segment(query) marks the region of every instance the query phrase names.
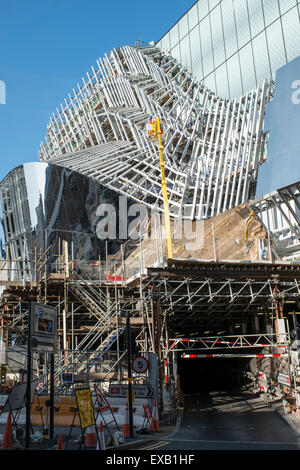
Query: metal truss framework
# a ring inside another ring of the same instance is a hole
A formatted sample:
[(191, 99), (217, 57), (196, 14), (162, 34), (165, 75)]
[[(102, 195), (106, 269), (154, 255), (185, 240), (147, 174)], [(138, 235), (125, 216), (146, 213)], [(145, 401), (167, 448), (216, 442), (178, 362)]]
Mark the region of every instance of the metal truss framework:
[[(160, 341), (159, 347), (163, 357), (166, 361), (169, 354), (190, 349), (194, 351), (205, 349), (216, 350), (232, 348), (271, 348), (285, 345), (287, 340), (278, 334), (275, 320), (283, 317), (283, 306), (285, 314), (297, 309), (300, 293), (300, 266), (288, 264), (250, 263), (214, 263), (191, 261), (168, 260), (168, 266), (164, 268), (148, 268), (148, 276), (144, 281), (145, 287), (152, 285), (152, 296), (154, 307), (159, 313), (154, 317), (154, 321), (160, 319), (158, 330)], [(273, 335), (266, 334), (268, 324), (277, 332)], [(234, 330), (236, 326), (245, 334), (237, 335), (229, 332)], [(226, 336), (222, 336), (218, 331), (226, 331)], [(210, 336), (203, 335), (209, 332)]]
[(172, 351), (179, 352), (223, 349), (221, 350), (235, 349), (271, 347), (279, 347), (286, 348), (288, 343), (289, 339), (287, 334), (281, 335), (280, 342), (282, 343), (278, 346), (277, 335), (275, 334), (246, 334), (244, 335), (235, 335), (217, 336), (215, 337), (211, 336), (199, 338), (175, 338), (169, 339), (169, 343), (168, 352)]
[(255, 186), (258, 167), (263, 161), (266, 140), (262, 130), (265, 105), (272, 95), (272, 83), (265, 82), (258, 88), (247, 95), (235, 100), (220, 99), (201, 83), (197, 82), (187, 70), (173, 58), (154, 47), (122, 47), (114, 50), (97, 62), (98, 69), (92, 68), (92, 72), (65, 101), (51, 118), (47, 128), (46, 142), (42, 143), (39, 156), (41, 160), (64, 166), (94, 179), (112, 189), (152, 208), (162, 210), (162, 198), (160, 188), (160, 170), (157, 143), (148, 139), (147, 122), (150, 115), (160, 117), (164, 132), (164, 148), (165, 172), (168, 185), (168, 195), (171, 215), (195, 219), (201, 219), (211, 217), (247, 201)]
[(274, 242), (276, 251), (280, 257), (284, 256), (288, 259), (296, 259), (300, 260), (300, 182), (279, 189), (261, 198), (253, 200), (249, 203), (256, 216), (266, 228)]

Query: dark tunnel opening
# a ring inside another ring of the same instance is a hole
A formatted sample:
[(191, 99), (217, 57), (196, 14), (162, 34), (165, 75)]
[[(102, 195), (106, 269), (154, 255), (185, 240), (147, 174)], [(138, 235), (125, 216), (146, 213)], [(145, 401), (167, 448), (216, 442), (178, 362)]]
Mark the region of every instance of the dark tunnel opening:
[(238, 357), (236, 358), (195, 358), (191, 359), (179, 358), (178, 363), (178, 372), (180, 379), (180, 386), (183, 393), (188, 394), (216, 391), (228, 391), (232, 389), (241, 389), (250, 383), (247, 373), (250, 369), (250, 358), (244, 358)]

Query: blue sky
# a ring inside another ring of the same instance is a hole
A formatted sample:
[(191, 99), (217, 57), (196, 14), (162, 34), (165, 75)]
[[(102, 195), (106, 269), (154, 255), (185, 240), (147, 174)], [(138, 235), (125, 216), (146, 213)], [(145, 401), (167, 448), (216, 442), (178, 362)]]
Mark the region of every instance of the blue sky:
[(156, 41), (194, 4), (196, 0), (165, 0), (156, 3), (131, 0), (126, 1), (80, 0), (1, 0), (0, 23), (0, 81), (4, 82), (6, 87), (6, 104), (0, 104), (0, 181), (15, 167), (25, 162), (37, 161), (40, 143), (44, 138), (47, 124), (50, 116), (76, 86), (92, 65), (96, 67), (96, 60), (114, 47), (125, 45), (133, 45), (138, 39), (147, 42), (152, 40)]

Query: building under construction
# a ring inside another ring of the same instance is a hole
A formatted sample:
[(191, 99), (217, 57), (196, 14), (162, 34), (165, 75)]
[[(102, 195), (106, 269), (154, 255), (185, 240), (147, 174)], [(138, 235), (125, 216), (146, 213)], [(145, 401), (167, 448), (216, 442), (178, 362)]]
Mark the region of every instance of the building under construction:
[[(133, 356), (144, 355), (153, 367), (145, 374), (133, 373), (135, 383), (151, 383), (162, 412), (175, 408), (182, 400), (181, 392), (194, 387), (189, 381), (191, 363), (198, 373), (210, 369), (211, 380), (221, 380), (220, 369), (210, 365), (216, 361), (238, 359), (238, 366), (226, 378), (233, 383), (249, 380), (255, 389), (285, 399), (291, 412), (299, 409), (299, 369), (297, 315), (299, 308), (299, 184), (296, 170), (289, 180), (284, 174), (283, 184), (261, 194), (263, 169), (276, 164), (272, 126), (272, 110), (279, 99), (280, 80), (266, 71), (263, 79), (247, 90), (244, 82), (240, 96), (218, 94), (187, 64), (166, 48), (164, 37), (159, 43), (116, 48), (104, 56), (50, 118), (39, 154), (40, 161), (14, 168), (0, 184), (2, 214), (1, 321), (1, 361), (10, 377), (20, 378), (25, 369), (29, 303), (33, 301), (54, 306), (57, 310), (57, 351), (55, 357), (55, 385), (57, 394), (70, 394), (76, 385), (99, 383), (105, 391), (110, 383), (126, 383), (128, 378), (127, 353), (129, 340)], [(34, 370), (38, 379), (37, 392), (46, 395), (49, 390), (48, 355), (35, 353)], [(198, 23), (185, 38), (197, 27), (201, 32), (206, 16), (220, 13), (226, 2), (222, 1), (200, 19), (200, 2), (196, 2)], [(290, 59), (276, 65), (287, 73)], [(190, 25), (194, 7), (185, 15)], [(225, 58), (228, 70), (231, 62)]]

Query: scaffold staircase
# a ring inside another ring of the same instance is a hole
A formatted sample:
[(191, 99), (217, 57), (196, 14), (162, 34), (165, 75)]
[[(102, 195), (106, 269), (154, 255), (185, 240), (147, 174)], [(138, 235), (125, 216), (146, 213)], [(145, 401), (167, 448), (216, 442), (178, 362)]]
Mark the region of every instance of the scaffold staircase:
[[(89, 361), (95, 362), (98, 356), (109, 349), (116, 340), (118, 335), (123, 333), (123, 328), (115, 329), (110, 333), (110, 329), (113, 328), (113, 323), (111, 320), (116, 316), (116, 301), (112, 301), (109, 295), (105, 295), (101, 289), (96, 290), (89, 281), (84, 281), (82, 278), (77, 280), (70, 282), (69, 287), (71, 291), (78, 299), (87, 310), (90, 316), (96, 318), (96, 321), (90, 330), (78, 344), (75, 350), (67, 352), (56, 361), (54, 378), (56, 379), (67, 369), (71, 367), (78, 373), (84, 373), (85, 366), (78, 366), (87, 361), (87, 356)], [(104, 335), (105, 338), (94, 352), (92, 349), (97, 341), (101, 340)], [(46, 374), (40, 378), (40, 384), (46, 384), (48, 378)]]
[(122, 327), (115, 330), (114, 330), (108, 335), (97, 349), (93, 355), (92, 353), (89, 359), (89, 363), (86, 365), (84, 365), (78, 369), (79, 374), (80, 373), (86, 373), (87, 371), (91, 371), (94, 366), (96, 362), (101, 360), (103, 356), (103, 353), (109, 351), (114, 343), (116, 342), (117, 338), (121, 336), (121, 335), (124, 331), (124, 327)]

